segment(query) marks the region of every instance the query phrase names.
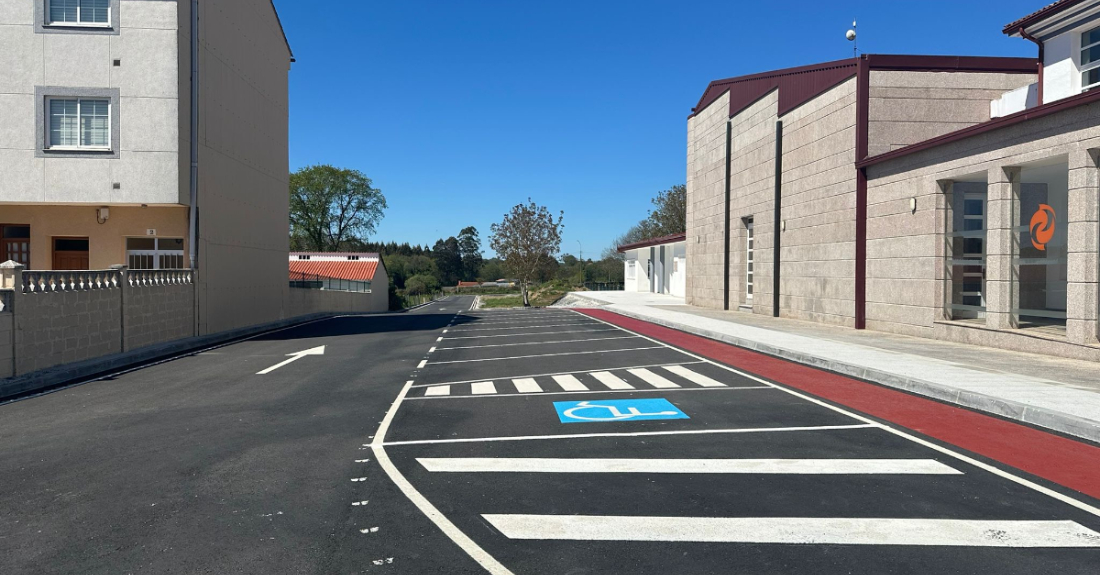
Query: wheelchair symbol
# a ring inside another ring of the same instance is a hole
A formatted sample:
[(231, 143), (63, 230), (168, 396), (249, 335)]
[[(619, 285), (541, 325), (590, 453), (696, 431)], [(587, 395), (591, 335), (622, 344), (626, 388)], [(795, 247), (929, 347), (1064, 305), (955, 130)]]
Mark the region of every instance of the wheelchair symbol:
[[(612, 405), (605, 405), (595, 404), (586, 401), (578, 403), (575, 407), (564, 410), (563, 414), (569, 418), (586, 421), (618, 421), (641, 417), (677, 416), (681, 413), (677, 411), (663, 411), (648, 413), (644, 413), (634, 407), (628, 407), (626, 413), (622, 412), (616, 407)], [(576, 415), (576, 412), (586, 410), (603, 410), (603, 416), (586, 416)]]

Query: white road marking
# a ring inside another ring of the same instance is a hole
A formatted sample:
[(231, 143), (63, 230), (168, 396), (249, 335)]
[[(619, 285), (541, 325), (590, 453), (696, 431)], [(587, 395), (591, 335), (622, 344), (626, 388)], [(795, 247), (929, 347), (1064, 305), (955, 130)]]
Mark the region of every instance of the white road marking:
[[(623, 369), (664, 367), (670, 365), (669, 362), (653, 364), (628, 366), (609, 368), (606, 367), (597, 369), (567, 372), (558, 372), (534, 374), (529, 374), (502, 376), (495, 379), (512, 379), (520, 377), (548, 377), (572, 373), (577, 374), (590, 373), (596, 371), (604, 371), (608, 369)], [(479, 379), (441, 382), (428, 384), (421, 384), (413, 385), (413, 387), (425, 387), (435, 385), (449, 385), (456, 384), (471, 383), (485, 380), (483, 378)], [(677, 365), (691, 365), (695, 364), (706, 363), (705, 361), (693, 361), (691, 362), (678, 362)]]
[(591, 373), (592, 377), (604, 384), (607, 388), (615, 390), (634, 389), (633, 386), (614, 375), (609, 372), (602, 371)]
[(573, 330), (561, 331), (539, 332), (512, 334), (491, 335), (469, 336), (451, 337), (443, 338), (448, 340), (467, 339), (482, 339), (486, 338), (517, 337), (539, 335), (552, 335), (578, 333), (595, 333), (621, 331), (616, 329), (597, 329), (593, 330)]
[(442, 337), (438, 337), (436, 341), (438, 344), (438, 342), (442, 342), (444, 338)]
[(353, 502), (351, 506), (364, 506), (368, 504), (370, 500), (364, 500), (362, 501)]
[[(400, 472), (392, 462), (386, 453), (384, 439), (398, 409), (412, 387), (413, 381), (407, 381), (395, 400), (386, 413), (375, 435), (371, 446), (380, 466), (408, 499), (449, 538), (462, 549), (483, 568), (492, 575), (513, 575), (511, 571), (496, 560), (460, 530), (420, 493)], [(392, 563), (393, 559), (389, 557), (388, 562)], [(380, 565), (380, 560), (374, 563)]]
[(451, 386), (438, 386), (434, 387), (428, 388), (425, 394), (427, 396), (446, 396), (450, 395), (451, 390)]
[(556, 375), (552, 377), (557, 384), (565, 391), (588, 391), (588, 388), (582, 383), (572, 374), (566, 374), (564, 375)]
[(434, 364), (444, 364), (467, 363), (484, 362), (499, 361), (545, 357), (554, 357), (580, 355), (603, 354), (660, 349), (665, 349), (660, 346), (645, 347), (610, 350), (597, 350), (577, 352), (569, 352), (515, 356), (495, 358), (486, 358), (462, 360), (440, 361)]
[[(589, 391), (571, 391), (547, 392), (540, 394), (545, 396), (566, 395), (583, 395), (637, 393), (675, 392), (720, 391), (761, 390), (767, 390), (776, 391), (770, 386), (739, 386), (738, 387), (704, 388), (700, 387), (669, 389), (658, 389), (601, 390)], [(419, 396), (406, 398), (407, 401), (422, 400), (467, 399), (517, 397), (529, 395), (520, 393), (504, 393), (489, 395), (457, 395), (434, 397)]]
[(352, 478), (351, 481), (354, 482), (362, 482), (367, 480), (369, 478), (365, 477), (362, 477), (358, 478)]
[(435, 352), (437, 348), (435, 347), (431, 347), (428, 352), (429, 353), (433, 353)]
[(379, 531), (379, 527), (370, 527), (372, 528), (364, 529), (360, 529), (360, 533), (365, 534), (376, 533)]
[(426, 359), (424, 360), (423, 360), (418, 364), (417, 369), (421, 369), (425, 367), (428, 362)]
[(469, 346), (438, 348), (442, 350), (476, 349), (487, 348), (523, 346), (546, 345), (590, 342), (629, 339), (638, 339), (637, 336), (629, 335), (631, 336), (617, 336), (615, 337), (569, 340), (545, 341), (541, 342), (529, 342), (513, 343)]
[(367, 463), (371, 460), (369, 459), (358, 459), (360, 460), (355, 460), (356, 463)]
[(283, 361), (259, 372), (257, 372), (257, 375), (265, 375), (274, 371), (284, 366), (308, 356), (315, 356), (324, 355), (325, 351), (325, 346), (321, 346), (302, 351), (288, 354), (289, 359)]
[(601, 319), (593, 318), (602, 323), (628, 333), (632, 333), (654, 343), (659, 343), (684, 355), (736, 374), (833, 411), (866, 423), (890, 433), (957, 459), (1000, 477), (1011, 481), (1098, 517), (1100, 517), (1100, 508), (1081, 501), (996, 467), (950, 449), (922, 439), (904, 431), (878, 422), (843, 408), (828, 403), (798, 391), (772, 383), (753, 375), (693, 353), (685, 351), (625, 328), (620, 327)]
[(656, 388), (666, 389), (671, 388), (680, 388), (681, 386), (647, 369), (631, 369), (626, 371), (641, 379), (652, 386)]
[(389, 557), (389, 558), (374, 560), (373, 559), (372, 564), (376, 566), (380, 566), (386, 564), (391, 564), (395, 561), (393, 557)]
[(383, 445), (388, 446), (417, 445), (459, 443), (501, 442), (514, 441), (572, 439), (620, 437), (638, 437), (676, 435), (740, 434), (747, 433), (789, 432), (867, 429), (879, 428), (879, 424), (853, 424), (846, 425), (787, 427), (687, 430), (640, 432), (573, 434), (464, 438), (429, 440), (416, 440), (389, 442)]
[(493, 382), (489, 380), (484, 382), (476, 382), (471, 385), (471, 393), (475, 395), (494, 394), (498, 393)]
[(490, 331), (500, 331), (513, 329), (543, 328), (572, 326), (581, 325), (593, 325), (593, 322), (570, 322), (572, 323), (541, 325), (527, 325), (508, 328), (503, 327), (499, 328), (463, 328), (461, 332)]
[(521, 378), (511, 380), (519, 393), (540, 393), (544, 391), (533, 378)]
[(886, 474), (913, 475), (962, 475), (959, 471), (932, 459), (573, 459), (551, 458), (417, 458), (418, 462), (429, 472), (469, 472), (554, 473), (634, 473), (657, 474), (787, 474), (810, 475)]
[(954, 520), (950, 519), (838, 518), (798, 518), (630, 517), (551, 515), (486, 515), (481, 516), (509, 539), (609, 541), (713, 542), (773, 544), (955, 546), (1018, 548), (1100, 548), (1100, 534), (1072, 521)]
[(727, 385), (713, 379), (688, 369), (681, 366), (666, 366), (664, 369), (674, 374), (689, 380), (703, 387), (724, 387)]
[[(450, 330), (446, 329), (443, 329), (441, 333), (445, 333), (444, 334), (448, 332)], [(442, 339), (441, 337), (440, 339)]]

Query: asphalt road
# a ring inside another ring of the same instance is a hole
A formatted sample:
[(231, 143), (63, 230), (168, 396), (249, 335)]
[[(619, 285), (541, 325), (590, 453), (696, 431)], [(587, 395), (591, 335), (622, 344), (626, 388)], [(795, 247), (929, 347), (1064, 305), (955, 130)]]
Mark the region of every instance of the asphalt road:
[[(1100, 564), (1100, 500), (1000, 462), (793, 390), (779, 378), (765, 379), (572, 310), (468, 311), (472, 299), (460, 296), (404, 314), (340, 318), (319, 322), (0, 407), (0, 573), (653, 573), (1098, 573)], [(257, 373), (321, 345), (325, 354), (304, 356), (261, 376)]]

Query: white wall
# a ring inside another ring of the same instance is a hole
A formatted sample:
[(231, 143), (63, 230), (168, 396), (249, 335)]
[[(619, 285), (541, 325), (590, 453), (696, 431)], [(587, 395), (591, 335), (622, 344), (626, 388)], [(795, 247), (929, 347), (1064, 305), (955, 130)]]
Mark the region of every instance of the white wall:
[(1044, 104), (1075, 95), (1080, 91), (1080, 75), (1077, 68), (1074, 47), (1079, 45), (1079, 32), (1070, 32), (1048, 40), (1044, 44), (1043, 96)]

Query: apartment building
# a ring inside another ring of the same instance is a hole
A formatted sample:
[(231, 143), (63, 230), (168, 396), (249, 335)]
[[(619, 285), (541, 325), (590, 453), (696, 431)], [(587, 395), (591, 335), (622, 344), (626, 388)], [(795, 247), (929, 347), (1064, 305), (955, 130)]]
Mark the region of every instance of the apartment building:
[(1062, 0), (1006, 27), (1004, 33), (1040, 44), (1039, 59), (874, 55), (711, 82), (688, 121), (687, 301), (691, 304), (1030, 351), (1100, 360), (1097, 338), (1097, 154), (1100, 118), (1100, 76), (1100, 0)]
[(0, 4), (0, 175), (0, 261), (13, 260), (32, 270), (91, 270), (126, 264), (133, 269), (195, 268), (199, 333), (211, 333), (280, 319), (285, 314), (288, 201), (288, 74), (293, 56), (271, 0), (3, 0)]

